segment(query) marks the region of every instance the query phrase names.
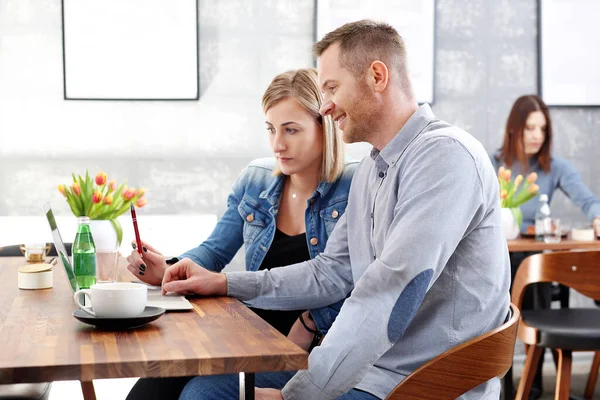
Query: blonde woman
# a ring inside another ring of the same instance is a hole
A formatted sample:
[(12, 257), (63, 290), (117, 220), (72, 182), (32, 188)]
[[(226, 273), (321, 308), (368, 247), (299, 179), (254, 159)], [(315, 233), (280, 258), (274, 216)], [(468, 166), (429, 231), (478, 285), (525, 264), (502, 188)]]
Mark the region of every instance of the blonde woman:
[[(275, 158), (254, 160), (244, 169), (234, 184), (227, 201), (227, 209), (208, 239), (197, 247), (184, 253), (173, 262), (186, 258), (209, 270), (220, 271), (229, 263), (244, 243), (246, 270), (254, 271), (276, 268), (308, 260), (322, 252), (335, 225), (346, 209), (351, 179), (357, 163), (346, 163), (345, 158), (345, 146), (331, 116), (322, 117), (319, 112), (322, 105), (322, 97), (315, 69), (301, 69), (283, 73), (275, 77), (265, 92), (262, 101), (267, 134)], [(338, 303), (326, 308), (313, 310), (279, 311), (263, 309), (252, 309), (261, 317), (300, 346), (308, 350), (331, 325), (342, 304)], [(143, 259), (135, 249), (128, 258), (128, 269), (142, 281), (160, 286), (168, 263), (160, 252), (148, 244), (143, 242)], [(137, 383), (128, 398), (176, 398), (189, 378), (167, 380), (143, 379)]]

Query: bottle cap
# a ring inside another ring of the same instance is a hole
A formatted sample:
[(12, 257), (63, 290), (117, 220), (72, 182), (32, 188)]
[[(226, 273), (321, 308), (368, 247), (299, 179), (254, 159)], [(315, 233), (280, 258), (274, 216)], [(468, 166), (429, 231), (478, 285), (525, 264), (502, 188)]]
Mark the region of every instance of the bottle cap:
[(81, 216), (77, 218), (77, 220), (79, 224), (84, 223), (88, 223), (89, 225), (90, 219), (88, 216)]
[(539, 200), (542, 201), (546, 201), (547, 203), (548, 199), (548, 196), (545, 194), (541, 194)]

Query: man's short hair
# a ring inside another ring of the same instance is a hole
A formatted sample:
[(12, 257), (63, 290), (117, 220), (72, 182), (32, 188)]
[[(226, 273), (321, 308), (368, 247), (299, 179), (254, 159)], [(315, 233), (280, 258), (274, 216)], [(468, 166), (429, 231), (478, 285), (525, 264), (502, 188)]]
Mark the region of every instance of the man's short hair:
[(379, 60), (386, 64), (389, 70), (396, 75), (400, 85), (406, 92), (413, 95), (408, 72), (405, 45), (403, 39), (393, 27), (386, 23), (369, 20), (361, 20), (354, 22), (348, 23), (326, 34), (320, 41), (313, 45), (313, 55), (318, 59), (326, 49), (337, 42), (340, 47), (340, 65), (348, 70), (356, 77), (362, 77), (368, 68), (374, 61)]

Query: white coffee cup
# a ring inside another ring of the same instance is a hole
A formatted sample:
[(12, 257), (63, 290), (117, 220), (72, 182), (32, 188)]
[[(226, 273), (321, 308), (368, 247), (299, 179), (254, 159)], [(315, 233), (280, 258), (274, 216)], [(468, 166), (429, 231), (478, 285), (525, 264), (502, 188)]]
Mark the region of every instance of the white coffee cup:
[[(90, 289), (83, 289), (76, 292), (74, 296), (75, 302), (80, 309), (93, 316), (100, 318), (130, 318), (138, 316), (144, 311), (147, 301), (147, 286), (141, 284), (125, 282), (93, 284)], [(87, 307), (80, 303), (80, 297), (81, 293), (90, 300), (91, 306)]]

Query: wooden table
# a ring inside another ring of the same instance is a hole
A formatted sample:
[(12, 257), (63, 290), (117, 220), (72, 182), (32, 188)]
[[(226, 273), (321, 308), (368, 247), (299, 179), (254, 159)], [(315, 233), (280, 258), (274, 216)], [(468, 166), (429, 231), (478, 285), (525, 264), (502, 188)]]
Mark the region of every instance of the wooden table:
[[(17, 267), (26, 263), (23, 257), (0, 257), (0, 384), (65, 380), (81, 380), (85, 395), (86, 382), (92, 390), (88, 397), (93, 398), (92, 379), (131, 377), (167, 377), (240, 373), (240, 384), (246, 383), (239, 398), (254, 398), (254, 372), (295, 370), (307, 368), (308, 354), (270, 326), (236, 299), (226, 297), (190, 299), (195, 309), (190, 312), (168, 312), (157, 320), (143, 327), (129, 331), (112, 332), (98, 330), (75, 319), (71, 314), (75, 309), (72, 292), (60, 261), (54, 269), (54, 288), (43, 290), (20, 290), (17, 286)], [(133, 276), (122, 275), (121, 279), (131, 280)]]
[(576, 241), (571, 239), (571, 235), (570, 233), (565, 237), (563, 237), (561, 241), (557, 243), (548, 243), (536, 241), (534, 237), (520, 237), (514, 240), (508, 240), (507, 243), (509, 252), (519, 252), (542, 251), (546, 250), (557, 251), (584, 249), (589, 250), (600, 249), (600, 240), (597, 239), (593, 241)]

